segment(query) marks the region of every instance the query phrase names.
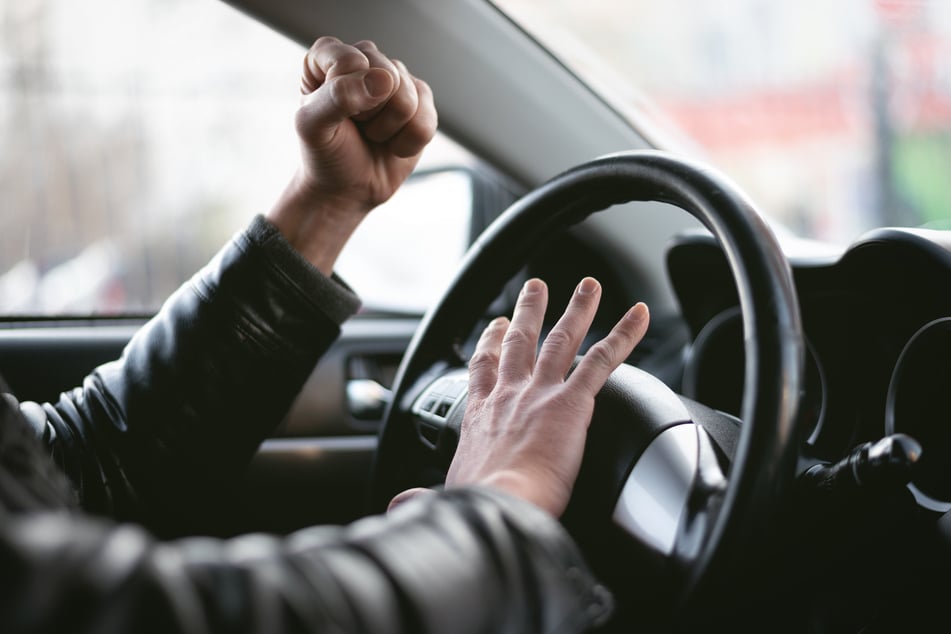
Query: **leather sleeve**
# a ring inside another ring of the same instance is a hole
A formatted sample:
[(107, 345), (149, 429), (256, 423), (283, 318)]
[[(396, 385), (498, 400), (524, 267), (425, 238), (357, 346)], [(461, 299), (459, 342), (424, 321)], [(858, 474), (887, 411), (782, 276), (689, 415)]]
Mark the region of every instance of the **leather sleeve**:
[(525, 502), (485, 489), (463, 489), (416, 497), (383, 516), (368, 518), (345, 527), (310, 527), (287, 537), (252, 535), (226, 540), (207, 537), (164, 540), (156, 537), (192, 531), (203, 514), (213, 513), (222, 494), (239, 475), (263, 437), (282, 417), (322, 352), (337, 334), (339, 322), (356, 309), (356, 299), (338, 283), (312, 271), (260, 218), (175, 295), (132, 340), (119, 361), (98, 368), (83, 384), (54, 405), (23, 403), (20, 410), (77, 487), (85, 510), (146, 524), (120, 523), (65, 511), (0, 512), (0, 628), (4, 632), (134, 632), (228, 633), (342, 632), (513, 632), (579, 632), (609, 612), (610, 597), (594, 580), (559, 522)]
[(89, 512), (142, 522), (163, 536), (216, 530), (216, 516), (259, 444), (282, 419), (323, 352), (339, 334), (339, 324), (359, 307), (358, 299), (338, 280), (324, 277), (289, 246), (274, 227), (258, 216), (247, 230), (236, 236), (212, 261), (170, 297), (158, 314), (133, 337), (119, 360), (99, 367), (76, 389), (64, 394), (57, 404), (23, 403), (21, 411), (76, 487), (82, 507)]
[(256, 534), (225, 541), (199, 537), (158, 543), (140, 528), (79, 519), (60, 513), (12, 516), (0, 525), (0, 623), (8, 634), (27, 632), (174, 632), (184, 634), (221, 632), (281, 634), (289, 632), (444, 633), (576, 633), (608, 616), (611, 596), (593, 580), (559, 523), (525, 502), (485, 489), (471, 488), (415, 497), (386, 516), (367, 518), (344, 528), (315, 527), (282, 539)]

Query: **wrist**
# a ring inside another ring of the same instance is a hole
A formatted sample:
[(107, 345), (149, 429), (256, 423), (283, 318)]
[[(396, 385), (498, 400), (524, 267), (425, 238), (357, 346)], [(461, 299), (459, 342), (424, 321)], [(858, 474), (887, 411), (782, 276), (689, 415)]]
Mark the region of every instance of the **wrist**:
[(328, 276), (332, 274), (335, 262), (344, 246), (360, 223), (370, 210), (367, 206), (353, 200), (328, 195), (297, 172), (266, 216), (269, 221), (276, 226), (290, 245), (324, 274)]
[(541, 478), (533, 478), (523, 473), (512, 470), (503, 470), (494, 472), (475, 483), (481, 486), (485, 486), (526, 501), (556, 517), (560, 516), (564, 509), (564, 504), (555, 501), (550, 499), (550, 493), (545, 487), (540, 485)]

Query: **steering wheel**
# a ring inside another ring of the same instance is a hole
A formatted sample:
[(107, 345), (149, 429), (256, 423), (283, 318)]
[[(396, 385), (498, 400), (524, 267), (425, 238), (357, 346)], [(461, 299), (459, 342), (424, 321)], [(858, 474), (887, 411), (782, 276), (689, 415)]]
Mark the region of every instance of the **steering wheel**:
[(725, 177), (701, 165), (657, 151), (632, 151), (595, 159), (560, 174), (511, 206), (473, 243), (449, 288), (424, 318), (403, 359), (394, 382), (392, 400), (383, 420), (371, 483), (372, 503), (382, 510), (393, 495), (409, 487), (439, 483), (453, 452), (465, 404), (466, 369), (461, 347), (509, 279), (524, 265), (531, 249), (562, 230), (607, 207), (631, 201), (662, 201), (684, 209), (701, 221), (720, 243), (735, 280), (743, 318), (745, 345), (745, 387), (741, 411), (742, 423), (677, 396), (657, 379), (633, 367), (622, 364), (598, 396), (579, 479), (563, 520), (585, 551), (609, 530), (624, 536), (607, 542), (611, 551), (634, 544), (652, 560), (676, 571), (671, 582), (679, 614), (699, 614), (723, 599), (717, 590), (749, 573), (736, 563), (754, 561), (767, 550), (770, 530), (794, 479), (799, 447), (796, 413), (803, 367), (803, 341), (800, 315), (790, 269), (770, 229), (740, 190)]

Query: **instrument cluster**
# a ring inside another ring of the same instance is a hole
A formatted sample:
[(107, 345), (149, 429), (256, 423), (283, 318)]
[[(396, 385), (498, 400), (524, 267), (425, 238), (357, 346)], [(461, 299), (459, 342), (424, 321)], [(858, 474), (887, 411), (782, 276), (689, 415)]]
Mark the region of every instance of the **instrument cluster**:
[[(805, 370), (799, 402), (804, 454), (820, 460), (838, 460), (858, 444), (895, 433), (909, 434), (921, 444), (922, 452), (909, 487), (921, 506), (939, 512), (951, 510), (951, 353), (951, 235), (947, 232), (899, 229), (876, 230), (834, 256), (812, 257), (789, 255), (800, 305), (804, 334)], [(711, 236), (696, 234), (679, 239), (668, 251), (668, 272), (692, 336), (685, 362), (681, 393), (710, 406), (740, 417), (745, 369), (742, 315), (728, 264)]]

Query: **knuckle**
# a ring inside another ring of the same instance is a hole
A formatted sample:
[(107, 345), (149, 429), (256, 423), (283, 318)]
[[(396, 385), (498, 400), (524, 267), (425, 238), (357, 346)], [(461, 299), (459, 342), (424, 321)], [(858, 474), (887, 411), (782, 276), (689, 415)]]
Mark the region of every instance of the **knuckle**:
[(337, 80), (327, 82), (325, 86), (328, 92), (330, 100), (334, 103), (343, 106), (349, 105), (352, 91), (349, 88), (348, 82)]
[(424, 80), (414, 77), (414, 82), (417, 87), (417, 92), (421, 95), (433, 95), (432, 89), (429, 83)]
[(620, 362), (617, 359), (617, 352), (615, 347), (610, 340), (604, 339), (592, 346), (588, 351), (586, 356), (591, 359), (591, 362), (602, 368), (612, 368)]
[(381, 113), (368, 127), (365, 131), (373, 140), (380, 142), (392, 137), (394, 151), (409, 148), (410, 154), (414, 154), (431, 139), (435, 132), (430, 134), (426, 124), (417, 117), (417, 111), (418, 103), (415, 96), (404, 95), (402, 89), (388, 102), (385, 108)]
[(371, 40), (364, 39), (358, 41), (353, 44), (354, 47), (363, 50), (377, 51), (379, 50), (375, 42)]
[(575, 340), (570, 334), (563, 330), (559, 329), (555, 329), (550, 332), (546, 338), (543, 345), (547, 349), (559, 352), (563, 352), (572, 348), (575, 344)]
[(502, 385), (497, 385), (490, 395), (491, 400), (496, 408), (503, 410), (511, 408), (518, 397), (518, 391), (509, 386), (504, 384)]
[(415, 156), (426, 145), (432, 140), (435, 135), (436, 129), (435, 125), (412, 125), (404, 128), (393, 142), (392, 149), (397, 155), (404, 157)]
[(369, 62), (365, 55), (358, 50), (348, 49), (337, 56), (331, 64), (331, 68), (340, 74), (353, 72), (359, 70), (369, 67)]
[(521, 326), (511, 326), (507, 331), (503, 338), (502, 345), (507, 347), (514, 345), (518, 346), (527, 345), (533, 345), (536, 339), (534, 335), (525, 328)]
[(434, 111), (429, 115), (421, 117), (417, 117), (417, 124), (411, 128), (418, 136), (418, 140), (423, 141), (428, 143), (435, 136), (438, 126), (438, 121)]
[(405, 82), (402, 82), (401, 87), (389, 102), (387, 108), (388, 113), (395, 119), (405, 122), (411, 120), (417, 111), (419, 102), (418, 95), (415, 89), (411, 90), (407, 87)]
[(370, 67), (369, 59), (364, 52), (354, 47), (337, 42), (336, 46), (327, 48), (318, 58), (323, 71), (329, 76), (340, 76), (364, 70)]
[(500, 359), (500, 355), (495, 350), (481, 350), (474, 353), (469, 362), (470, 371), (474, 372), (478, 372), (491, 369), (498, 366)]
[(312, 49), (320, 48), (326, 46), (334, 45), (338, 45), (342, 43), (339, 39), (333, 36), (321, 36), (313, 43)]

